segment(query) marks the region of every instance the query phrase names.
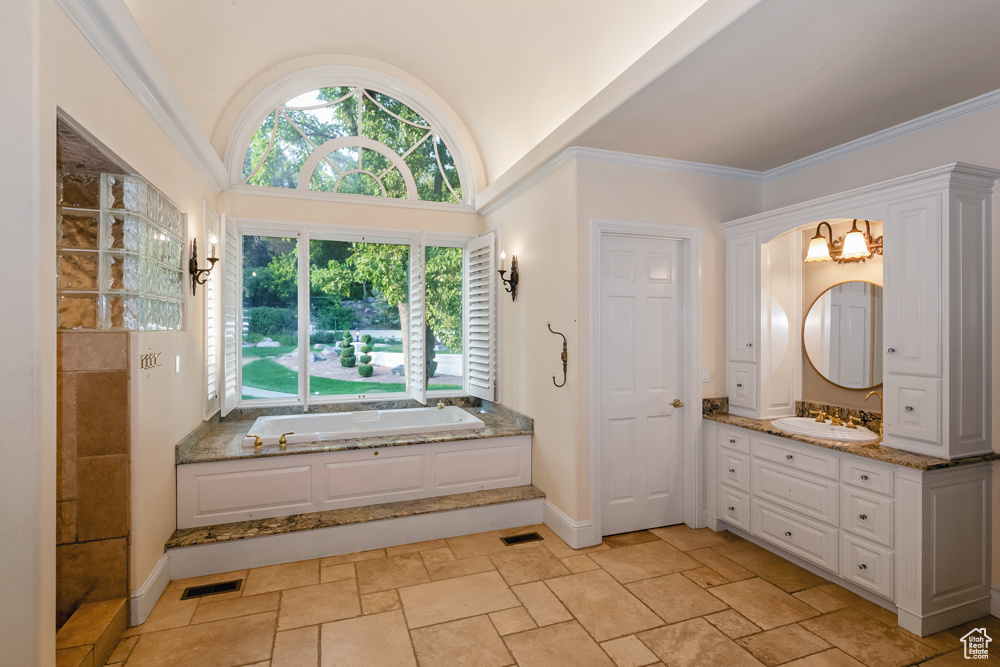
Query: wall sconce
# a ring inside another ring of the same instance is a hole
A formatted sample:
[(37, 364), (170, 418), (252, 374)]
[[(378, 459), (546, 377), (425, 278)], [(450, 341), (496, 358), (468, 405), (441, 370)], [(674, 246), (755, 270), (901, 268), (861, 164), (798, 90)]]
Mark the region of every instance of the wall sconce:
[(216, 247), (214, 243), (211, 246), (211, 256), (207, 259), (210, 263), (209, 268), (199, 268), (197, 260), (197, 244), (196, 239), (192, 239), (189, 266), (189, 272), (191, 276), (192, 296), (196, 295), (196, 288), (199, 284), (203, 285), (208, 279), (209, 275), (214, 268), (215, 264), (219, 261), (216, 255)]
[(501, 269), (497, 272), (500, 274), (502, 283), (508, 286), (505, 290), (512, 295), (512, 301), (516, 301), (516, 297), (518, 281), (518, 272), (516, 255), (512, 256), (510, 275), (508, 280), (505, 276), (506, 272), (505, 267), (505, 254), (503, 251), (500, 258), (501, 260)]
[[(854, 219), (852, 228), (843, 238), (833, 239), (832, 234), (832, 228), (828, 222), (824, 221), (817, 226), (816, 235), (811, 239), (807, 255), (804, 262), (834, 261), (841, 263), (863, 261), (875, 254), (882, 254), (883, 237), (872, 238), (869, 220), (864, 220), (866, 231), (862, 232), (858, 227), (858, 220)], [(827, 227), (828, 237), (823, 235), (822, 230), (823, 224)]]

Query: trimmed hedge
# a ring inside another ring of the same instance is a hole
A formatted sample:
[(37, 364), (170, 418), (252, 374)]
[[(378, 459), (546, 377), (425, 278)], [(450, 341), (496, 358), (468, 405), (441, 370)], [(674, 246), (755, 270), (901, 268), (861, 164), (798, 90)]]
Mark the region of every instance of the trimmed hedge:
[(358, 367), (358, 372), (360, 376), (365, 377), (371, 377), (374, 370), (373, 366), (364, 364)]
[(359, 357), (360, 362), (363, 364), (368, 364), (371, 362), (372, 358), (369, 354), (364, 354)]

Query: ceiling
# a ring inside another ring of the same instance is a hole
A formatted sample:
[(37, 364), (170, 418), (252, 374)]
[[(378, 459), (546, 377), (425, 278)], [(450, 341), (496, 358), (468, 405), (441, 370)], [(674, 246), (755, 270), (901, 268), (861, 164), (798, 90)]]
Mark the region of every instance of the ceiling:
[(291, 59), (324, 54), (369, 58), (403, 70), (423, 82), (448, 103), (466, 125), (481, 154), (489, 180), (501, 174), (707, 0), (617, 0), (612, 7), (606, 0), (509, 0), (502, 2), (443, 0), (382, 0), (378, 2), (331, 2), (327, 0), (218, 0), (125, 0), (128, 7), (206, 136), (212, 139), (226, 109), (250, 80)]
[(570, 143), (577, 145), (761, 171), (771, 169), (1000, 88), (1000, 3), (995, 0), (963, 0), (954, 3), (937, 0), (764, 0)]

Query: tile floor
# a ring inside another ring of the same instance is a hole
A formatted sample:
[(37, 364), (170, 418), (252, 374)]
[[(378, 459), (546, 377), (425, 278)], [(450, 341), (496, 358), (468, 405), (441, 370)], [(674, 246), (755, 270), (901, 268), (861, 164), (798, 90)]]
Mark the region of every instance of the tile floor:
[[(990, 617), (922, 639), (896, 627), (895, 615), (732, 534), (676, 526), (609, 537), (599, 546), (573, 551), (545, 526), (530, 526), (171, 582), (144, 625), (129, 629), (107, 664), (140, 667), (192, 665), (198, 667), (401, 667), (406, 666), (639, 667), (647, 665), (695, 666), (894, 667), (916, 664), (938, 667), (965, 664), (958, 637), (974, 627), (985, 627), (992, 636), (1000, 635), (1000, 619)], [(244, 577), (243, 590), (189, 601), (179, 600), (186, 586)], [(541, 533), (545, 541), (506, 547), (498, 538), (531, 530)]]

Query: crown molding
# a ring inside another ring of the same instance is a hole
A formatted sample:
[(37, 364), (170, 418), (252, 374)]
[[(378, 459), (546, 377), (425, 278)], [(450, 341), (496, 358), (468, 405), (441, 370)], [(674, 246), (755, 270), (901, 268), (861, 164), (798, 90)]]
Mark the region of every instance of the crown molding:
[(938, 126), (955, 120), (1000, 106), (1000, 90), (996, 90), (914, 119), (780, 166), (762, 173), (763, 181), (767, 182), (818, 166), (858, 152)]
[(223, 191), (229, 183), (226, 169), (198, 124), (145, 36), (122, 0), (55, 0), (74, 24), (196, 171), (215, 192)]
[(489, 215), (516, 198), (572, 160), (585, 160), (625, 166), (664, 170), (696, 175), (700, 175), (762, 183), (764, 174), (756, 171), (692, 162), (584, 147), (570, 147), (562, 151), (527, 177), (510, 188), (485, 203), (477, 202), (481, 216)]

